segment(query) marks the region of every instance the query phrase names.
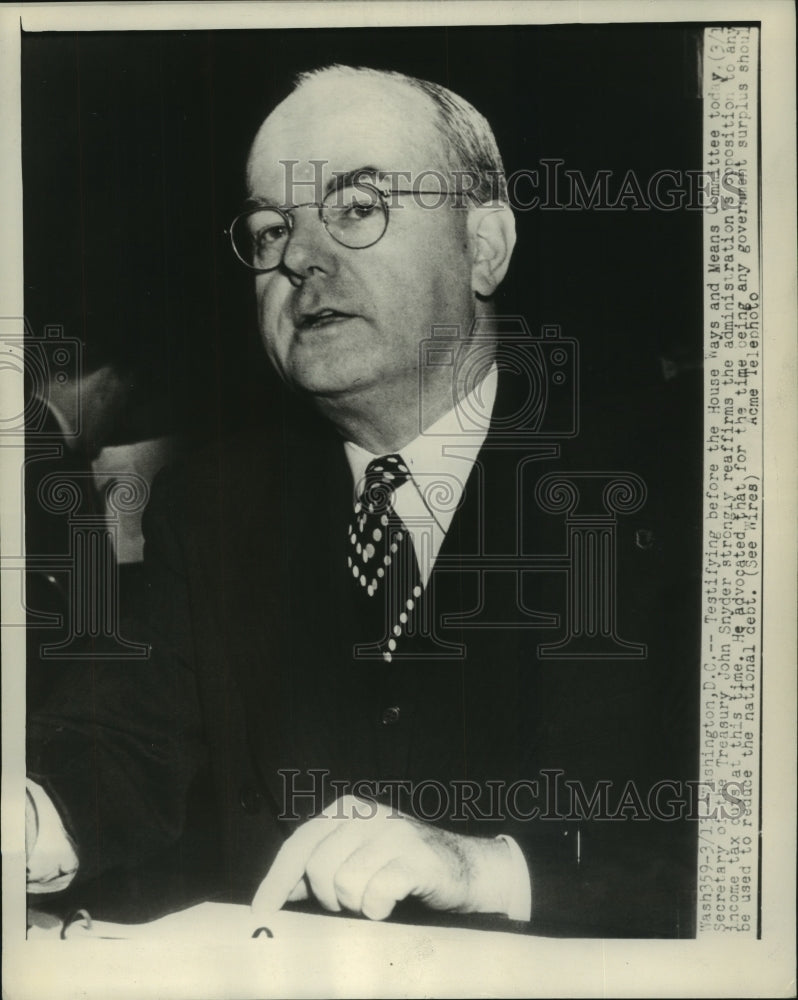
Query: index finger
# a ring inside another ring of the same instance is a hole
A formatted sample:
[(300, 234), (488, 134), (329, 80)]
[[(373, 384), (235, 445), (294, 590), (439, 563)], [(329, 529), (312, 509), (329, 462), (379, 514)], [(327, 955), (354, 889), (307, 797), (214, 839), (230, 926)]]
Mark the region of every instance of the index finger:
[(261, 883), (252, 901), (251, 908), (254, 915), (268, 914), (280, 910), (297, 884), (303, 877), (307, 862), (316, 847), (332, 830), (328, 818), (320, 816), (306, 823), (296, 831), (284, 842), (267, 874)]
[(345, 796), (332, 803), (316, 817), (303, 824), (288, 838), (280, 849), (270, 869), (258, 889), (252, 902), (251, 908), (254, 915), (270, 914), (280, 910), (304, 875), (308, 861), (318, 845), (338, 828), (341, 823), (349, 820), (356, 815), (365, 818), (363, 813), (357, 811), (357, 806), (369, 806), (374, 804), (363, 802), (352, 796)]

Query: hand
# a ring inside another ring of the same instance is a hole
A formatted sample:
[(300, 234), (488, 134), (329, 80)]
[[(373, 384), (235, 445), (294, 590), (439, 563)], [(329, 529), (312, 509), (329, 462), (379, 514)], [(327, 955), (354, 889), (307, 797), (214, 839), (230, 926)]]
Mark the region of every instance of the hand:
[(43, 894), (60, 891), (70, 884), (78, 869), (78, 861), (74, 845), (66, 832), (56, 809), (46, 792), (34, 782), (28, 780), (26, 784), (25, 826), (27, 893)]
[(511, 862), (509, 849), (503, 841), (453, 834), (401, 814), (382, 805), (347, 795), (335, 801), (316, 817), (302, 825), (284, 844), (256, 894), (251, 907), (257, 918), (279, 910), (285, 902), (306, 899), (310, 893), (328, 910), (339, 911), (343, 908), (375, 920), (386, 919), (398, 901), (413, 895), (433, 909), (461, 912), (505, 912), (506, 907), (499, 887), (507, 884)]

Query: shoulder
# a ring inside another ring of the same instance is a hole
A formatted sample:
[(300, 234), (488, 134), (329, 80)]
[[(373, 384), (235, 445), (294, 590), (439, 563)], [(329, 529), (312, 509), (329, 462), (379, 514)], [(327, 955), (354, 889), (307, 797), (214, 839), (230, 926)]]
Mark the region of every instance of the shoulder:
[(159, 472), (152, 485), (149, 507), (159, 509), (178, 508), (186, 513), (206, 509), (224, 498), (233, 491), (243, 491), (249, 483), (254, 486), (269, 473), (265, 470), (274, 468), (279, 445), (274, 435), (265, 428), (207, 442), (187, 452)]
[(280, 516), (280, 510), (295, 494), (308, 488), (306, 480), (315, 476), (324, 481), (326, 469), (343, 458), (343, 448), (340, 439), (321, 419), (291, 410), (262, 425), (242, 430), (235, 434), (207, 441), (188, 452), (160, 472), (153, 483), (147, 510), (148, 519), (162, 515), (189, 527), (200, 525), (206, 527), (215, 520), (236, 519), (246, 521), (253, 517), (266, 521)]

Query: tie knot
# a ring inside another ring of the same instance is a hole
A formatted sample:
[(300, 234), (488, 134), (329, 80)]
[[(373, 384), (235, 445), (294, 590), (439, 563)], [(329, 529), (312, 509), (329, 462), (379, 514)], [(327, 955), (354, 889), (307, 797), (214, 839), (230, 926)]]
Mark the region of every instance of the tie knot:
[(367, 466), (363, 483), (363, 490), (360, 501), (365, 507), (373, 512), (386, 509), (391, 502), (395, 491), (407, 481), (410, 475), (409, 471), (400, 455), (392, 454), (372, 460)]

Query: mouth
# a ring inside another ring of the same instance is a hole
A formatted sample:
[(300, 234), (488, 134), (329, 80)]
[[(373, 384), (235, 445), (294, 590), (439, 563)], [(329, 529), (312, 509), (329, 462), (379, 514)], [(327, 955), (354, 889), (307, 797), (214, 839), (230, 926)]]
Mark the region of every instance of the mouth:
[(319, 329), (353, 318), (354, 314), (347, 313), (333, 309), (325, 308), (313, 312), (301, 314), (296, 326), (299, 331)]

